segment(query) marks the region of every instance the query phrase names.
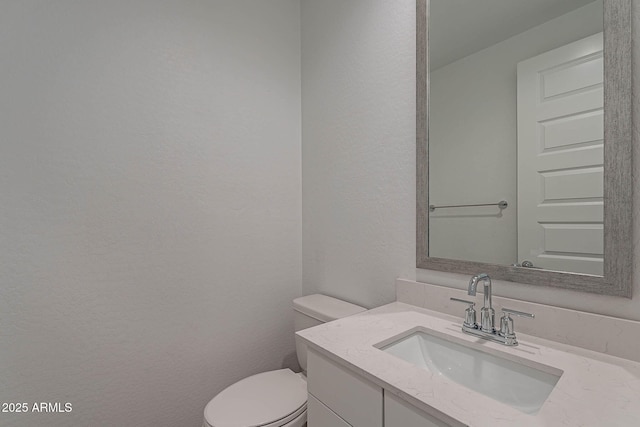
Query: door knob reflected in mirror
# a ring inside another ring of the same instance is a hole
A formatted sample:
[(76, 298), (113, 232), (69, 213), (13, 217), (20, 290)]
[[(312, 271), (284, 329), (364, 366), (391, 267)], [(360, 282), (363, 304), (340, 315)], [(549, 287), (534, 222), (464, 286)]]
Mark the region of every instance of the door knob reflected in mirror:
[(514, 267), (533, 268), (537, 268), (539, 267), (535, 267), (531, 261), (525, 260), (520, 264), (516, 263), (511, 265)]

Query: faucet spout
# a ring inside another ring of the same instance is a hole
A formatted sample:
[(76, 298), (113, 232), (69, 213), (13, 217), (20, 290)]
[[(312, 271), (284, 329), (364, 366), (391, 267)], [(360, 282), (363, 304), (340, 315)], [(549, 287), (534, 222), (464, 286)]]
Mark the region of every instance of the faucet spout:
[(470, 280), (468, 288), (468, 295), (475, 296), (478, 282), (483, 282), (484, 288), (484, 305), (481, 310), (481, 329), (486, 332), (491, 333), (495, 330), (494, 326), (495, 322), (495, 312), (492, 306), (492, 286), (490, 277), (485, 273), (474, 275)]
[[(486, 302), (487, 286), (489, 289), (489, 298), (491, 293), (491, 280), (489, 276), (485, 273), (480, 273), (482, 274), (475, 275), (470, 279), (468, 287), (468, 295), (472, 296), (476, 295), (477, 286), (478, 282), (483, 281), (485, 289), (485, 304)], [(489, 301), (490, 304), (490, 298)]]
[(469, 282), (468, 289), (468, 295), (471, 296), (476, 296), (477, 284), (479, 277), (478, 275), (474, 275), (470, 280)]

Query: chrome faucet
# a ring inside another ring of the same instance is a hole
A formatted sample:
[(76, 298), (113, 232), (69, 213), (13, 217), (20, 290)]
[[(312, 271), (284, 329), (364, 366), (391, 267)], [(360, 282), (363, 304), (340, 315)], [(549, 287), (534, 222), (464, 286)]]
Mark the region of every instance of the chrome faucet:
[(470, 279), (468, 289), (468, 295), (475, 297), (479, 281), (484, 283), (484, 305), (481, 309), (481, 324), (476, 323), (475, 310), (474, 311), (475, 302), (454, 298), (450, 298), (451, 300), (468, 304), (469, 305), (465, 312), (465, 319), (462, 327), (462, 331), (468, 334), (481, 338), (497, 342), (509, 346), (514, 346), (518, 345), (513, 325), (513, 320), (509, 315), (514, 315), (524, 317), (534, 318), (535, 315), (506, 308), (502, 308), (503, 314), (500, 324), (500, 330), (495, 330), (495, 311), (492, 306), (492, 286), (490, 277), (487, 274), (483, 273), (474, 276)]
[(484, 305), (481, 309), (481, 331), (488, 333), (495, 333), (495, 311), (492, 306), (492, 285), (490, 277), (485, 273), (475, 275), (470, 279), (468, 289), (468, 296), (475, 296), (478, 282), (482, 281), (484, 284)]

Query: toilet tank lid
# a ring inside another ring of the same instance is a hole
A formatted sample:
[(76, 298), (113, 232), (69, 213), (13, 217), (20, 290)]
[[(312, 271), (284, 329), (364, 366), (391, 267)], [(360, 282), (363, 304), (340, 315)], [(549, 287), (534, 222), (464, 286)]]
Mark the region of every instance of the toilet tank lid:
[(300, 297), (293, 300), (294, 310), (323, 322), (327, 322), (366, 311), (367, 309), (357, 305), (324, 295), (317, 294)]

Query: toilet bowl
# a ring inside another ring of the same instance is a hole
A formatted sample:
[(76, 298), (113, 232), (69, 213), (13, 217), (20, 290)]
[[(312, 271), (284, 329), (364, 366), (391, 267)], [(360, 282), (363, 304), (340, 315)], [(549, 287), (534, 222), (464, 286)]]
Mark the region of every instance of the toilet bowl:
[(205, 427), (246, 427), (250, 426), (289, 427), (302, 427), (306, 421), (306, 405), (307, 397), (306, 380), (302, 374), (295, 373), (289, 369), (284, 369), (257, 374), (244, 379), (232, 385), (224, 390), (208, 403), (205, 409)]
[[(203, 427), (302, 427), (306, 425), (307, 392), (305, 372), (296, 373), (289, 369), (282, 369), (257, 374), (238, 381), (225, 389), (213, 398), (205, 407)], [(294, 299), (294, 326), (297, 331), (365, 311), (365, 308), (323, 295), (315, 294)], [(296, 351), (300, 365), (306, 373), (306, 345), (296, 337)]]

